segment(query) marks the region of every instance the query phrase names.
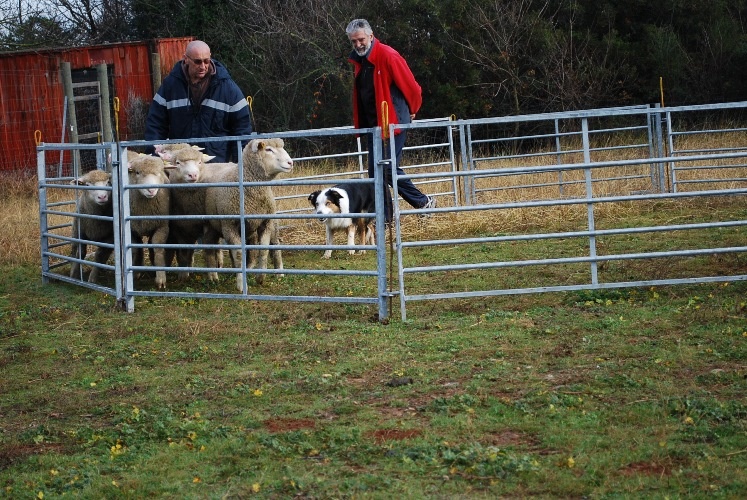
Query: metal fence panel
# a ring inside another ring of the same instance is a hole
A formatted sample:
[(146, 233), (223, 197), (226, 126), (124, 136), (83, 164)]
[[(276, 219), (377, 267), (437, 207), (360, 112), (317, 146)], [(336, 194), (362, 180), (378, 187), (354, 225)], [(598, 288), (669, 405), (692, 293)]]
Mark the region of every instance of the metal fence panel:
[[(62, 169), (44, 164), (44, 151), (52, 149), (95, 149), (99, 168), (108, 168), (105, 157), (122, 158), (128, 148), (137, 149), (153, 143), (137, 141), (96, 145), (42, 144), (38, 148), (42, 267), (42, 278), (84, 286), (115, 296), (124, 310), (134, 311), (136, 297), (164, 297), (326, 302), (377, 305), (381, 321), (389, 317), (388, 299), (398, 295), (401, 317), (406, 320), (408, 302), (558, 291), (599, 290), (669, 284), (724, 282), (747, 279), (744, 270), (699, 273), (686, 262), (714, 257), (744, 259), (744, 219), (697, 211), (690, 220), (650, 221), (632, 217), (610, 218), (608, 214), (617, 207), (683, 204), (725, 199), (741, 202), (747, 192), (747, 142), (739, 121), (704, 119), (723, 113), (741, 113), (747, 103), (671, 108), (639, 106), (473, 120), (423, 120), (396, 126), (409, 132), (402, 167), (406, 176), (438, 200), (437, 209), (415, 209), (404, 203), (394, 203), (393, 250), (387, 244), (383, 210), (365, 216), (376, 220), (376, 246), (332, 245), (334, 250), (368, 249), (376, 252), (376, 262), (364, 269), (248, 269), (246, 255), (262, 249), (320, 252), (331, 247), (297, 239), (265, 246), (248, 244), (243, 223), (241, 245), (167, 244), (165, 248), (202, 251), (240, 249), (243, 257), (238, 268), (135, 266), (133, 252), (154, 250), (150, 242), (132, 241), (128, 182), (123, 160), (111, 162), (115, 264), (102, 266), (113, 273), (115, 279), (94, 285), (64, 273), (73, 259), (66, 250), (75, 238), (69, 231), (77, 190), (60, 173)], [(278, 211), (271, 217), (294, 236), (300, 226), (318, 233), (317, 217), (305, 200), (310, 190), (342, 182), (375, 182), (378, 207), (383, 203), (383, 168), (391, 168), (380, 140), (373, 140), (371, 151), (365, 151), (357, 138), (362, 133), (380, 137), (379, 129), (356, 130), (343, 127), (214, 139), (234, 141), (238, 151), (247, 139), (280, 137), (296, 151), (294, 175), (265, 183), (274, 190)], [(375, 295), (272, 295), (246, 285), (258, 273), (345, 280), (352, 276), (376, 282)], [(136, 273), (157, 271), (238, 274), (244, 286), (242, 292), (196, 291), (183, 287), (165, 291), (152, 289), (151, 281), (135, 280)], [(436, 220), (454, 220), (457, 226), (485, 214), (496, 221), (490, 234), (466, 233), (459, 228), (447, 237), (441, 237), (429, 227), (429, 214)], [(423, 217), (425, 234), (402, 230), (414, 215)], [(442, 263), (423, 256), (429, 247), (450, 248)], [(390, 283), (385, 263), (392, 250), (397, 264), (396, 283)], [(532, 216), (549, 224), (500, 225)], [(376, 179), (368, 179), (366, 157), (374, 157)], [(261, 216), (241, 212), (230, 216), (245, 222)], [(681, 234), (697, 234), (702, 245), (687, 243)], [(534, 272), (533, 281), (521, 273), (525, 268)], [(244, 182), (232, 184), (243, 195)]]

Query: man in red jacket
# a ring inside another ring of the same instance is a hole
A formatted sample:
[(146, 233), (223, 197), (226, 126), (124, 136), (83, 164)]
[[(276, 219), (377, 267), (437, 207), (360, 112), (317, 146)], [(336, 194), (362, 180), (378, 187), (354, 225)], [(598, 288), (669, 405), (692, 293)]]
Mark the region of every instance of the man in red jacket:
[[(354, 48), (348, 59), (354, 67), (353, 109), (354, 127), (361, 128), (382, 127), (382, 133), (385, 139), (389, 132), (382, 114), (382, 102), (386, 102), (388, 111), (388, 124), (411, 123), (422, 104), (421, 89), (405, 60), (396, 50), (375, 38), (370, 24), (364, 19), (356, 19), (347, 24), (346, 33)], [(432, 208), (436, 206), (435, 198), (425, 195), (408, 179), (399, 179), (397, 187), (400, 196), (415, 208)], [(394, 137), (396, 166), (398, 175), (406, 175), (399, 166), (406, 137), (406, 130), (395, 129)], [(374, 168), (372, 156), (369, 152), (369, 177), (374, 177)], [(392, 185), (391, 171), (386, 168), (385, 179), (388, 184)], [(386, 218), (388, 222), (392, 219), (391, 209), (387, 203)], [(389, 147), (385, 143), (384, 154), (388, 159)], [(369, 139), (369, 151), (371, 143)]]

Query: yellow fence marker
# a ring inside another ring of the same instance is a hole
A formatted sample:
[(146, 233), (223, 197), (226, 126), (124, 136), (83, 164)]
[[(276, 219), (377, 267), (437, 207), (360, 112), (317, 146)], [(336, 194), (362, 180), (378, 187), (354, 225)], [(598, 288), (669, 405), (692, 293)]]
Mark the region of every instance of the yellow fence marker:
[(665, 107), (664, 102), (664, 96), (663, 81), (663, 77), (660, 77), (659, 81), (660, 87), (660, 102), (662, 107)]
[(116, 138), (116, 142), (119, 142), (119, 120), (120, 102), (118, 97), (114, 97), (113, 101), (113, 105), (115, 113), (115, 124)]
[(253, 97), (251, 96), (246, 96), (246, 100), (248, 104), (250, 112), (250, 118), (252, 123), (253, 131), (257, 133), (256, 126), (256, 122), (254, 118), (253, 109)]
[(40, 130), (36, 129), (38, 130), (35, 130), (34, 135), (36, 146), (39, 146), (41, 143), (42, 134)]
[(384, 139), (389, 139), (389, 124), (388, 107), (388, 103), (385, 101), (381, 102), (382, 123), (383, 135)]

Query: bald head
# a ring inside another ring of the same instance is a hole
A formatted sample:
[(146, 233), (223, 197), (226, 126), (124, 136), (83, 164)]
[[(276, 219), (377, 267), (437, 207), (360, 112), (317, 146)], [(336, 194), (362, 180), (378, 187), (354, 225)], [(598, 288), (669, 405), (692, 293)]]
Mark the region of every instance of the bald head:
[(210, 47), (204, 42), (199, 40), (195, 40), (188, 43), (185, 52), (187, 56), (194, 58), (201, 58), (202, 54), (206, 53), (208, 58), (210, 55)]
[(210, 74), (211, 68), (211, 54), (209, 46), (204, 42), (196, 40), (189, 43), (186, 48), (184, 57), (184, 61), (190, 81), (193, 85), (203, 80)]

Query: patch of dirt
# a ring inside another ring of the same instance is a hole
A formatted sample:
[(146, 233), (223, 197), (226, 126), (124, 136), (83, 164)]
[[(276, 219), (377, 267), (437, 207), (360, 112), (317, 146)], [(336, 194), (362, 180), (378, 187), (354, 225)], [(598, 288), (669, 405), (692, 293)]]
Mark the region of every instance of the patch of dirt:
[(374, 440), (377, 444), (381, 444), (387, 441), (397, 441), (414, 438), (421, 435), (423, 431), (417, 430), (409, 430), (387, 429), (381, 429), (373, 431), (367, 432), (365, 436)]
[(533, 438), (521, 432), (509, 430), (505, 430), (491, 435), (490, 444), (498, 447), (517, 446), (532, 446), (536, 445), (536, 439)]
[(561, 357), (569, 357), (573, 355), (574, 351), (572, 345), (564, 343), (560, 343), (555, 346), (550, 352), (551, 355), (556, 358)]
[(312, 419), (285, 419), (279, 418), (277, 419), (271, 419), (264, 422), (265, 427), (271, 432), (274, 433), (286, 432), (304, 429), (314, 429), (316, 426), (316, 421)]
[(412, 406), (408, 407), (397, 407), (383, 406), (378, 408), (378, 411), (384, 416), (391, 418), (401, 418), (406, 416), (413, 417), (417, 416), (419, 413), (418, 409)]
[(653, 476), (669, 476), (672, 472), (672, 465), (650, 462), (634, 462), (620, 469), (621, 474), (625, 476), (631, 476), (639, 474)]
[(536, 453), (542, 456), (558, 454), (559, 451), (541, 447), (538, 439), (531, 435), (518, 431), (508, 429), (494, 433), (487, 437), (487, 444), (501, 448), (510, 447), (515, 447), (528, 450), (533, 453)]
[(28, 445), (7, 445), (0, 448), (0, 470), (6, 469), (16, 461), (25, 459), (27, 457), (34, 455), (43, 454), (51, 452), (61, 452), (64, 446), (60, 444), (48, 444)]

